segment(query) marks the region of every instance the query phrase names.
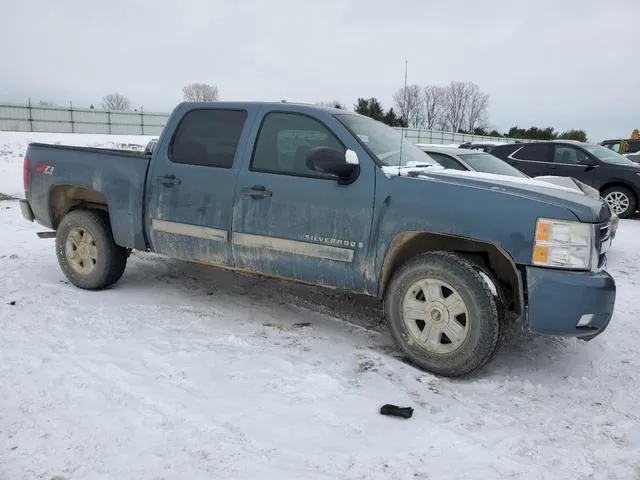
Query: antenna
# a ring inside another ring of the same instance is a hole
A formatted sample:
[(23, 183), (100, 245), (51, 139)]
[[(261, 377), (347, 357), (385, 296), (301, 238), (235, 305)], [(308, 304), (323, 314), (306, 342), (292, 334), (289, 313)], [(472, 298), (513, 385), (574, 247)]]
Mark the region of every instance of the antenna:
[[(405, 69), (404, 80), (403, 99), (405, 114), (407, 109), (407, 80), (408, 62), (409, 61), (405, 60)], [(402, 150), (403, 151), (404, 128), (405, 127), (401, 126), (401, 136), (399, 153), (398, 172), (398, 176), (402, 175), (401, 174)]]

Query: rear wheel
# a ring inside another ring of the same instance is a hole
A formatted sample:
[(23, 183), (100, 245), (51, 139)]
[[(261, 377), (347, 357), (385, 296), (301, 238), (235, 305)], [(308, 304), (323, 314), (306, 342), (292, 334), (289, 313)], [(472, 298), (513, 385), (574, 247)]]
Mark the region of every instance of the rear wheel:
[(394, 339), (402, 351), (417, 365), (431, 372), (445, 376), (462, 376), (479, 369), (492, 359), (500, 345), (504, 332), (496, 301), (487, 283), (472, 263), (456, 255), (445, 252), (431, 252), (417, 257), (400, 268), (393, 277), (385, 294), (385, 315)]
[(626, 218), (635, 213), (637, 206), (637, 202), (634, 193), (628, 188), (620, 186), (615, 186), (607, 189), (602, 193), (602, 196), (613, 212), (617, 214), (619, 218)]
[(65, 216), (58, 227), (56, 237), (56, 250), (59, 264), (63, 272), (72, 284), (80, 288), (90, 290), (97, 290), (110, 286), (119, 280), (124, 273), (128, 254), (126, 249), (115, 244), (111, 230), (108, 217), (103, 211), (75, 210)]

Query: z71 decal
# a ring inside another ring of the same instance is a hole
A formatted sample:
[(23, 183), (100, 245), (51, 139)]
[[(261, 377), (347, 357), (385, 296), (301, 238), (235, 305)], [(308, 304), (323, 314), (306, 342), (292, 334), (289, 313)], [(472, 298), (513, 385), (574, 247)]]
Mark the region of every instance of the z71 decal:
[(42, 164), (37, 164), (36, 167), (36, 171), (42, 174), (53, 175), (54, 171), (54, 166), (50, 165)]

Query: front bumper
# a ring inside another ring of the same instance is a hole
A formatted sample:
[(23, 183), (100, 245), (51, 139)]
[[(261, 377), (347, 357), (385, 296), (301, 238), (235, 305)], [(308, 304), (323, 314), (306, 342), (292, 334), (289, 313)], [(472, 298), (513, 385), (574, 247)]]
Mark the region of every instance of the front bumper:
[(616, 292), (615, 279), (605, 271), (593, 272), (573, 272), (534, 267), (526, 267), (526, 277), (528, 300), (527, 325), (532, 332), (547, 335), (580, 337), (585, 340), (590, 340), (603, 332), (607, 327), (613, 315)]
[(19, 202), (21, 211), (24, 218), (32, 222), (34, 221), (35, 217), (35, 216), (28, 201), (29, 200), (21, 199)]

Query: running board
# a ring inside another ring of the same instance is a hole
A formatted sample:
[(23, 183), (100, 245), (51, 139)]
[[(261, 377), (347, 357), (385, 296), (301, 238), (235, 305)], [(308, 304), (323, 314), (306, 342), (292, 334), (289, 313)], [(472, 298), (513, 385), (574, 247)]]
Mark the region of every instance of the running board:
[(37, 236), (42, 239), (56, 238), (56, 231), (44, 231), (42, 232), (37, 232)]

